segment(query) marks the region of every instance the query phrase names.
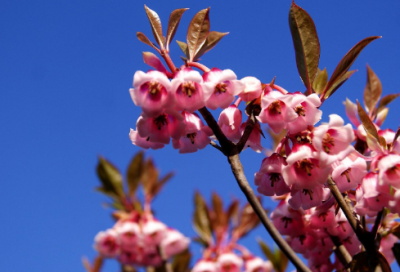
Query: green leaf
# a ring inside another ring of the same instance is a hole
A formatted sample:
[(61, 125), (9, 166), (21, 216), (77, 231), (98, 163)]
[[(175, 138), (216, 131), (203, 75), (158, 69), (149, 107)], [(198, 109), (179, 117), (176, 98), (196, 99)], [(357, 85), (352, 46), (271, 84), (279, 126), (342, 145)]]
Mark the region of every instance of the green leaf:
[(120, 198), (124, 198), (123, 182), (122, 177), (118, 169), (104, 158), (99, 157), (99, 162), (97, 166), (97, 173), (100, 180), (102, 184), (101, 191), (105, 193), (114, 195)]
[(189, 9), (187, 8), (183, 8), (181, 9), (177, 9), (172, 12), (170, 16), (168, 26), (166, 39), (166, 43), (167, 49), (169, 49), (169, 45), (171, 42), (177, 30), (182, 16), (185, 11)]
[(190, 59), (189, 58), (189, 56), (188, 47), (186, 43), (180, 41), (176, 41), (178, 44), (183, 53), (185, 54), (186, 58)]
[(379, 103), (377, 109), (377, 113), (378, 113), (383, 110), (386, 106), (399, 96), (400, 96), (400, 94), (390, 94), (385, 96), (384, 96)]
[(192, 20), (189, 26), (187, 34), (187, 41), (189, 56), (189, 61), (193, 61), (197, 53), (205, 42), (210, 29), (209, 12), (209, 8), (202, 10), (195, 15)]
[(379, 142), (379, 136), (377, 130), (375, 126), (368, 115), (364, 110), (358, 101), (357, 100), (357, 105), (359, 118), (367, 133), (368, 132), (370, 134)]
[(356, 70), (352, 70), (345, 73), (341, 78), (334, 82), (332, 86), (327, 90), (326, 90), (324, 98), (326, 99), (334, 94), (338, 88), (342, 86), (347, 80), (348, 79), (356, 72)]
[(357, 43), (354, 47), (349, 50), (339, 63), (335, 69), (326, 87), (325, 86), (325, 90), (328, 90), (336, 81), (341, 79), (345, 73), (349, 70), (351, 66), (360, 53), (368, 44), (376, 39), (381, 38), (380, 36), (373, 36), (364, 39)]
[(379, 100), (382, 93), (382, 87), (381, 83), (379, 79), (370, 67), (367, 64), (367, 82), (364, 91), (364, 103), (367, 110), (370, 114), (371, 117), (373, 112), (373, 111)]
[(137, 32), (136, 34), (138, 39), (142, 42), (148, 45), (157, 50), (159, 50), (147, 37), (146, 35), (141, 32)]
[(211, 31), (208, 35), (205, 42), (197, 53), (195, 57), (194, 56), (194, 61), (196, 61), (203, 55), (207, 52), (211, 50), (222, 38), (228, 34), (230, 34), (228, 32), (224, 33), (215, 31)]
[(135, 193), (140, 181), (144, 166), (143, 163), (143, 152), (140, 152), (134, 156), (130, 163), (128, 167), (127, 174), (127, 182), (129, 190), (129, 195), (132, 197)]
[(327, 84), (328, 76), (326, 68), (323, 69), (325, 70), (320, 71), (322, 70), (318, 69), (317, 73), (313, 82), (313, 89), (315, 93), (320, 94), (322, 93), (325, 88), (326, 84)]
[(185, 272), (190, 271), (189, 267), (191, 258), (191, 254), (189, 250), (186, 250), (174, 256), (172, 264), (172, 271), (175, 272)]
[(282, 268), (286, 266), (285, 261), (280, 259), (281, 258), (277, 258), (277, 255), (269, 248), (267, 244), (260, 239), (258, 239), (258, 242), (260, 246), (262, 251), (267, 259), (271, 262), (276, 272), (283, 272)]
[(289, 23), (296, 56), (296, 61), (298, 70), (303, 82), (307, 89), (311, 92), (314, 79), (318, 69), (320, 54), (320, 45), (315, 25), (312, 19), (308, 13), (300, 7), (296, 5), (293, 0), (289, 14)]
[(208, 214), (208, 209), (206, 204), (203, 198), (198, 191), (197, 193), (196, 191), (194, 199), (195, 209), (195, 210), (193, 218), (194, 226), (195, 230), (203, 240), (209, 244), (211, 243), (212, 237), (211, 225), (210, 220)]
[(145, 5), (145, 10), (151, 26), (154, 37), (155, 38), (157, 43), (160, 45), (161, 49), (163, 49), (165, 41), (162, 32), (162, 28), (160, 19), (157, 13), (154, 11), (150, 9)]

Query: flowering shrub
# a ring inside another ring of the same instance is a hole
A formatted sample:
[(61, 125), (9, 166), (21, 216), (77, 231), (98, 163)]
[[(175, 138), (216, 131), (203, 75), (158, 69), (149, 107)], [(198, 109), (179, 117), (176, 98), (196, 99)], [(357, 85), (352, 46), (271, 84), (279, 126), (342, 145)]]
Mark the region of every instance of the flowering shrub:
[[(400, 94), (390, 94), (381, 98), (382, 90), (381, 82), (371, 68), (367, 66), (367, 82), (364, 93), (364, 106), (346, 99), (345, 103), (346, 113), (352, 124), (346, 124), (342, 117), (331, 113), (328, 123), (318, 124), (322, 116), (323, 103), (347, 81), (355, 71), (349, 71), (352, 64), (363, 49), (379, 36), (365, 38), (348, 51), (329, 78), (326, 69), (319, 69), (320, 46), (315, 26), (309, 14), (293, 2), (289, 14), (289, 24), (292, 35), (298, 71), (306, 89), (304, 93), (298, 91), (290, 92), (275, 83), (275, 78), (269, 84), (249, 75), (239, 80), (231, 69), (209, 68), (199, 62), (200, 57), (215, 46), (227, 34), (210, 30), (209, 8), (200, 11), (193, 18), (188, 29), (186, 43), (177, 41), (184, 54), (182, 66), (176, 67), (169, 55), (169, 47), (185, 9), (172, 11), (165, 38), (158, 14), (145, 6), (157, 45), (139, 31), (137, 37), (158, 52), (168, 65), (169, 71), (157, 56), (149, 52), (143, 53), (144, 62), (155, 69), (147, 72), (137, 71), (134, 76), (133, 87), (129, 90), (134, 104), (142, 109), (135, 130), (131, 129), (129, 136), (133, 144), (143, 148), (159, 149), (170, 143), (181, 153), (192, 153), (211, 145), (227, 157), (235, 178), (257, 216), (285, 255), (292, 261), (298, 271), (331, 271), (335, 269), (349, 269), (353, 271), (390, 271), (390, 265), (400, 253), (399, 244), (395, 244), (400, 236), (399, 225), (394, 219), (398, 217), (400, 193), (400, 130), (380, 129), (388, 113), (388, 105)], [(239, 230), (244, 221), (234, 228), (228, 240), (229, 210), (224, 213), (219, 200), (214, 195), (213, 210), (208, 209), (201, 197), (197, 194), (195, 221), (202, 243), (206, 246), (202, 259), (195, 264), (193, 271), (200, 272), (212, 271), (237, 272), (244, 266), (246, 271), (270, 271), (270, 266), (244, 249), (235, 242), (242, 234)], [(270, 196), (280, 202), (269, 218), (246, 180), (238, 155), (248, 146), (255, 152), (265, 151), (267, 156), (261, 163), (260, 170), (255, 174), (254, 181), (260, 194)], [(122, 241), (117, 231), (109, 231), (99, 235), (97, 247), (101, 253), (102, 245)], [(273, 150), (267, 151), (261, 144), (261, 137), (265, 135), (260, 124), (269, 125), (268, 132), (274, 140)], [(131, 264), (159, 265), (163, 260), (155, 261), (126, 261)], [(104, 249), (104, 255), (115, 256), (118, 246)], [(222, 109), (217, 121), (208, 109)], [(129, 219), (136, 225), (146, 224), (149, 219)], [(308, 263), (304, 264), (295, 253), (301, 253)], [(142, 237), (147, 235), (131, 229), (136, 235)], [(207, 220), (214, 213), (216, 223)], [(211, 222), (218, 225), (210, 227)], [(335, 261), (331, 262), (332, 253)]]

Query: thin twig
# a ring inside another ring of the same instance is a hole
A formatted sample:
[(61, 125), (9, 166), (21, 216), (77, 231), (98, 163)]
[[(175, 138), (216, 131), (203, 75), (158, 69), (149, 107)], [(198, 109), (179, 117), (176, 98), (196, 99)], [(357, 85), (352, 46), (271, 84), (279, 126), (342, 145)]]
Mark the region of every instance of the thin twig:
[(217, 144), (215, 142), (211, 141), (210, 144), (211, 146), (217, 149), (223, 153), (223, 151), (221, 147)]
[(335, 248), (334, 250), (336, 255), (343, 265), (345, 267), (352, 261), (352, 257), (349, 253), (345, 247), (342, 243), (339, 237), (330, 235), (330, 237), (335, 246)]
[(376, 217), (375, 222), (371, 231), (372, 238), (373, 236), (374, 238), (375, 239), (377, 232), (381, 223), (382, 218), (384, 209), (383, 209), (379, 212), (378, 213)]
[(284, 238), (280, 234), (271, 221), (268, 217), (265, 211), (258, 200), (248, 182), (244, 174), (242, 165), (239, 158), (239, 154), (234, 154), (236, 155), (228, 156), (228, 160), (231, 166), (234, 175), (239, 186), (245, 195), (248, 201), (264, 226), (279, 247), (288, 258), (300, 272), (312, 272), (300, 259), (288, 244)]
[(253, 130), (256, 123), (256, 120), (253, 112), (248, 118), (245, 129), (241, 138), (237, 144), (238, 145), (236, 145), (239, 152), (240, 153), (243, 149), (245, 145)]
[(211, 113), (210, 113), (206, 107), (202, 107), (204, 108), (199, 109), (199, 111), (203, 117), (207, 124), (212, 130), (214, 134), (218, 140), (225, 155), (229, 155), (230, 154), (226, 153), (234, 148), (234, 144), (230, 141), (229, 140), (222, 131), (218, 124)]

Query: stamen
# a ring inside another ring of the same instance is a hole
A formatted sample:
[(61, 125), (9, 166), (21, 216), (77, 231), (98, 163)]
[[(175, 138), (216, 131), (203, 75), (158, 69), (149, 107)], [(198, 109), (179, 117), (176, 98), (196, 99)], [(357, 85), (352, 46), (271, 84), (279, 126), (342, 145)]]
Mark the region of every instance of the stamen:
[(335, 142), (333, 137), (328, 133), (326, 133), (323, 137), (322, 141), (322, 145), (326, 153), (329, 153), (331, 148), (335, 146)]
[(161, 131), (161, 127), (168, 124), (168, 123), (167, 115), (166, 114), (162, 114), (156, 118), (155, 117), (153, 122), (156, 124), (156, 125), (159, 131), (160, 129)]
[(272, 113), (270, 114), (281, 114), (281, 107), (280, 102), (281, 101), (277, 100), (273, 102), (268, 106), (268, 110)]
[(292, 223), (292, 219), (290, 218), (284, 217), (283, 216), (282, 221), (285, 222), (285, 228), (287, 228), (288, 223)]
[(349, 184), (350, 182), (349, 172), (350, 174), (351, 172), (351, 168), (349, 168), (340, 174), (342, 175), (340, 176), (346, 176), (346, 178)]
[(304, 159), (300, 161), (297, 161), (297, 165), (296, 163), (297, 168), (307, 172), (308, 176), (311, 176), (311, 171), (314, 167), (313, 163), (308, 159)]
[(190, 82), (184, 82), (182, 85), (182, 93), (185, 94), (190, 98), (196, 91), (196, 89), (193, 83), (189, 81)]
[(214, 93), (216, 94), (219, 93), (217, 94), (225, 93), (227, 89), (227, 86), (229, 86), (225, 83), (218, 83), (215, 87)]
[(313, 200), (313, 190), (303, 189), (302, 192), (304, 195), (309, 195), (310, 196), (310, 200)]
[(194, 140), (197, 134), (198, 133), (190, 133), (192, 134), (187, 134), (187, 138), (189, 138), (192, 144), (194, 144)]
[(296, 113), (300, 116), (300, 115), (304, 117), (305, 115), (305, 111), (304, 107), (300, 105), (300, 106), (295, 107), (294, 109)]
[(272, 187), (274, 187), (274, 183), (279, 181), (280, 179), (280, 174), (278, 173), (270, 173), (271, 188)]
[(149, 93), (152, 95), (156, 95), (159, 92), (161, 92), (161, 85), (157, 82), (149, 82), (148, 85), (149, 89)]

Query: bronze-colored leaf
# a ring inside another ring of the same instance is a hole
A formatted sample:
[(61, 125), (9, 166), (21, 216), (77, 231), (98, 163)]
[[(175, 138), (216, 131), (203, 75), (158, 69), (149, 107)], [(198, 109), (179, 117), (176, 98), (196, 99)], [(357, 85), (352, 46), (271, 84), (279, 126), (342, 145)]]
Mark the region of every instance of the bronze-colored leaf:
[[(366, 251), (362, 251), (364, 252), (359, 253), (352, 258), (354, 259), (350, 262), (349, 267), (351, 272), (359, 272), (370, 271), (370, 266), (372, 266), (372, 271), (392, 272), (390, 271), (392, 271), (385, 257), (379, 252), (375, 252), (376, 256), (376, 258), (374, 259), (370, 257)], [(375, 269), (378, 265), (379, 264), (381, 269), (379, 270), (375, 270)]]
[(364, 102), (366, 110), (370, 113), (370, 117), (374, 111), (374, 109), (378, 102), (380, 98), (382, 91), (382, 86), (380, 80), (370, 67), (367, 64), (367, 82), (364, 91)]
[(137, 32), (136, 34), (138, 39), (142, 42), (152, 47), (158, 51), (160, 50), (148, 39), (146, 35), (141, 32)]
[(162, 28), (160, 19), (157, 13), (149, 8), (145, 5), (145, 10), (151, 26), (154, 37), (155, 38), (157, 43), (160, 45), (161, 49), (163, 49), (165, 40), (164, 40), (162, 32)]
[(203, 198), (199, 192), (196, 192), (194, 198), (195, 210), (193, 218), (194, 226), (195, 230), (199, 235), (202, 239), (204, 242), (205, 240), (209, 245), (212, 239), (212, 234), (210, 220), (208, 214), (208, 209), (206, 204)]
[(357, 102), (357, 106), (358, 110), (359, 118), (362, 124), (366, 131), (367, 132), (373, 136), (378, 142), (379, 140), (379, 136), (377, 130), (375, 126), (368, 115), (364, 110), (358, 101)]
[(357, 71), (355, 70), (350, 71), (346, 72), (343, 76), (333, 83), (329, 89), (325, 91), (324, 99), (326, 99), (334, 94), (338, 88), (340, 88), (347, 80), (348, 79)]
[(166, 45), (168, 51), (169, 49), (169, 45), (171, 42), (177, 30), (182, 16), (185, 11), (189, 9), (187, 8), (180, 8), (182, 9), (177, 9), (172, 12), (170, 16), (168, 26), (166, 40)]
[(100, 180), (102, 184), (101, 190), (100, 191), (106, 192), (111, 194), (115, 194), (115, 196), (122, 198), (124, 197), (123, 182), (122, 176), (121, 175), (118, 169), (104, 158), (100, 157), (99, 158), (99, 162), (97, 166), (97, 173)]
[(215, 31), (211, 31), (208, 35), (205, 42), (197, 53), (195, 57), (194, 56), (194, 61), (196, 61), (203, 55), (207, 52), (211, 50), (222, 38), (228, 34), (230, 34), (228, 32), (224, 33)]
[(276, 271), (279, 272), (285, 272), (289, 262), (289, 260), (285, 254), (279, 249), (277, 249), (279, 248), (275, 249), (275, 253), (274, 255), (276, 256), (275, 259), (279, 260), (279, 270)]
[(153, 186), (155, 186), (158, 180), (158, 171), (154, 165), (153, 160), (149, 159), (145, 162), (144, 167), (144, 169), (142, 173), (141, 180), (146, 196), (147, 195), (151, 194)]
[(150, 66), (163, 73), (168, 74), (168, 72), (167, 70), (159, 58), (154, 54), (150, 52), (143, 52), (143, 61)]
[(239, 201), (237, 200), (233, 200), (231, 204), (229, 206), (227, 212), (227, 219), (231, 221), (234, 227), (237, 226), (238, 222), (238, 217), (239, 205)]
[(258, 242), (260, 246), (262, 251), (267, 259), (271, 262), (273, 266), (275, 271), (279, 272), (283, 272), (281, 264), (281, 260), (277, 258), (273, 251), (271, 250), (267, 244), (260, 239), (259, 238)]
[(189, 250), (186, 250), (174, 256), (172, 264), (172, 271), (175, 272), (185, 272), (190, 271), (189, 267), (191, 258), (191, 254)]
[(384, 96), (379, 103), (377, 109), (377, 113), (378, 113), (383, 110), (386, 106), (399, 96), (400, 96), (400, 94), (390, 94), (385, 96)]
[(293, 0), (289, 14), (289, 23), (296, 56), (297, 67), (302, 80), (307, 89), (311, 92), (313, 81), (317, 72), (320, 55), (320, 45), (315, 25), (312, 19), (308, 13), (300, 7), (296, 5)]
[(161, 180), (152, 187), (151, 192), (151, 194), (154, 198), (157, 195), (166, 183), (166, 182), (170, 180), (174, 175), (171, 171), (170, 173), (166, 174)]
[(121, 272), (136, 272), (136, 270), (133, 266), (129, 265), (121, 265)]
[(95, 259), (93, 264), (93, 268), (92, 271), (95, 272), (100, 272), (103, 265), (103, 262), (104, 260), (102, 256), (98, 255)]
[(320, 94), (324, 91), (326, 84), (327, 84), (328, 76), (326, 68), (323, 68), (325, 69), (321, 71), (319, 68), (318, 71), (313, 82), (313, 89), (315, 93)]
[(355, 60), (363, 49), (371, 42), (379, 38), (382, 38), (379, 36), (373, 36), (364, 39), (357, 43), (354, 47), (349, 50), (339, 63), (335, 69), (332, 75), (325, 88), (326, 90), (330, 88), (338, 79), (342, 78), (344, 74), (348, 71)]
[(197, 53), (205, 42), (210, 29), (209, 12), (209, 8), (202, 10), (195, 15), (190, 23), (187, 34), (187, 42), (190, 62), (191, 60), (192, 62)]
[(180, 48), (185, 55), (188, 60), (189, 58), (189, 56), (188, 47), (186, 43), (180, 41), (176, 41), (178, 44)]
[(128, 167), (127, 174), (127, 182), (129, 189), (129, 194), (132, 198), (139, 184), (140, 180), (143, 170), (144, 167), (143, 162), (143, 152), (138, 152), (132, 159)]
[(88, 258), (86, 257), (82, 257), (82, 263), (85, 268), (87, 272), (92, 272), (92, 270), (90, 262)]
[(214, 192), (212, 195), (212, 203), (214, 211), (216, 216), (215, 219), (216, 221), (216, 225), (220, 227), (225, 225), (226, 219), (225, 221), (225, 216), (226, 216), (223, 209), (223, 204), (222, 200), (218, 194)]
[(275, 134), (272, 130), (268, 128), (267, 131), (267, 132), (270, 136), (272, 139), (273, 147), (272, 145), (272, 150), (276, 150), (277, 147), (280, 142), (287, 134), (287, 130), (285, 129), (282, 130), (279, 134)]
[(254, 211), (250, 204), (247, 203), (244, 207), (241, 212), (240, 219), (240, 223), (238, 227), (239, 233), (240, 233), (240, 237), (244, 237), (246, 235), (257, 226), (260, 222), (260, 221), (257, 215)]

